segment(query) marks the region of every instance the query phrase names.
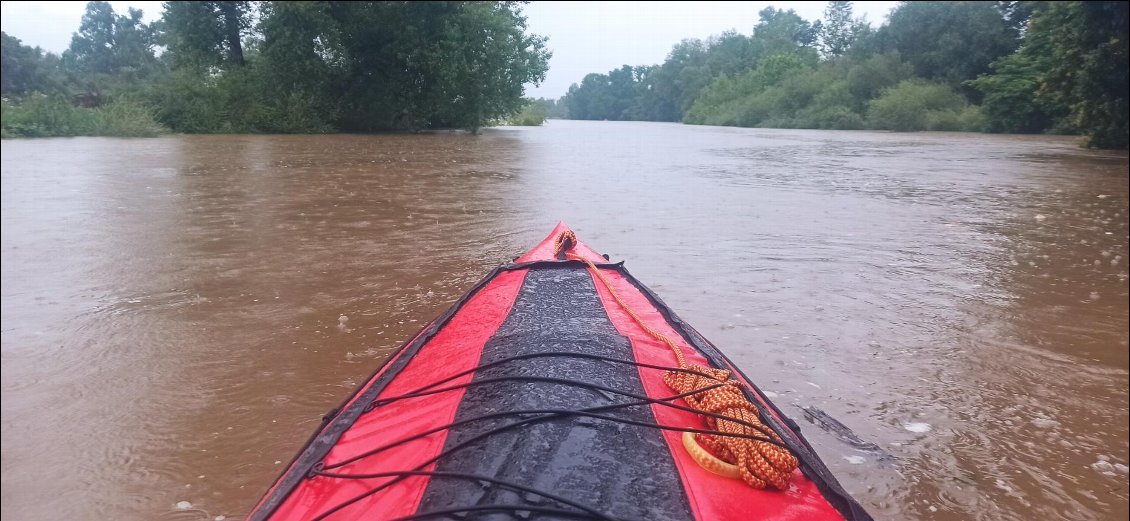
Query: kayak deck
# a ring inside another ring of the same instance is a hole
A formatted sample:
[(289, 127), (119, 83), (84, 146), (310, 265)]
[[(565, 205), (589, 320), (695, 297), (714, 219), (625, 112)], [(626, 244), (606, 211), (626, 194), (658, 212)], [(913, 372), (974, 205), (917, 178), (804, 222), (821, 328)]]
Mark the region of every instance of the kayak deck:
[[(253, 519), (629, 519), (652, 520), (719, 519), (869, 519), (865, 511), (846, 494), (800, 435), (797, 426), (781, 413), (725, 357), (618, 264), (612, 264), (579, 241), (572, 247), (573, 256), (595, 263), (608, 282), (597, 282), (584, 262), (558, 259), (553, 242), (569, 229), (561, 223), (548, 238), (513, 263), (499, 267), (392, 356), (341, 408), (334, 410), (248, 518)], [(699, 466), (683, 447), (682, 432), (706, 429), (704, 418), (685, 406), (663, 382), (662, 373), (679, 365), (669, 347), (651, 337), (615, 300), (617, 296), (648, 326), (677, 343), (690, 363), (733, 370), (760, 416), (802, 463), (785, 490), (758, 490), (739, 480), (716, 475)]]

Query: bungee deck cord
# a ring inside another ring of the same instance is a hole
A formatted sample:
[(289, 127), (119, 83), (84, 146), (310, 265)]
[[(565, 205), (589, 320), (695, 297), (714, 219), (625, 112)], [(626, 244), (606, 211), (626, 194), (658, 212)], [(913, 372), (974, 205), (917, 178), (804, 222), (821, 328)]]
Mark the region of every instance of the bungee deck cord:
[[(608, 279), (593, 262), (571, 251), (577, 240), (570, 230), (555, 239), (555, 257), (582, 261), (618, 304), (644, 332), (671, 349), (678, 366), (656, 365), (592, 354), (560, 351), (521, 354), (500, 359), (443, 377), (407, 393), (375, 399), (364, 407), (364, 412), (369, 412), (385, 404), (502, 382), (522, 382), (583, 388), (626, 398), (630, 401), (573, 409), (530, 409), (503, 411), (463, 419), (395, 440), (340, 461), (318, 463), (308, 472), (308, 477), (357, 480), (388, 479), (316, 515), (312, 521), (326, 520), (344, 509), (411, 477), (465, 480), (539, 496), (560, 506), (484, 504), (454, 507), (412, 514), (398, 519), (405, 521), (492, 512), (532, 515), (543, 514), (566, 518), (628, 521), (604, 513), (581, 502), (529, 486), (478, 474), (441, 471), (429, 468), (444, 458), (499, 433), (561, 418), (581, 417), (682, 433), (683, 444), (692, 460), (708, 471), (730, 478), (740, 479), (752, 487), (788, 489), (791, 474), (799, 463), (777, 434), (762, 422), (757, 407), (744, 397), (741, 386), (730, 371), (688, 363), (680, 347), (669, 338), (648, 326), (619, 296)], [(505, 376), (476, 379), (461, 384), (445, 385), (463, 376), (514, 361), (545, 357), (582, 358), (664, 371), (663, 382), (676, 393), (660, 399), (626, 391), (611, 386), (569, 379), (537, 376)], [(347, 469), (352, 464), (412, 441), (468, 424), (514, 417), (511, 422), (496, 426), (454, 444), (410, 469), (373, 473), (350, 474)], [(622, 409), (654, 405), (699, 414), (706, 428), (681, 427), (619, 417), (607, 413)]]
[[(693, 459), (706, 470), (728, 477), (739, 477), (750, 486), (761, 489), (771, 486), (780, 490), (787, 490), (791, 473), (798, 467), (798, 460), (782, 443), (778, 435), (762, 423), (757, 408), (745, 398), (739, 382), (732, 378), (731, 371), (690, 364), (686, 361), (681, 348), (665, 335), (649, 327), (619, 296), (608, 279), (591, 260), (570, 251), (578, 243), (573, 231), (565, 231), (556, 238), (554, 244), (554, 255), (584, 262), (594, 277), (600, 281), (611, 296), (645, 333), (665, 345), (673, 352), (681, 371), (668, 371), (664, 376), (664, 382), (673, 390), (687, 395), (682, 399), (698, 412), (720, 414), (724, 419), (709, 416), (705, 419), (709, 427), (717, 430), (718, 434), (684, 433), (684, 445)], [(735, 436), (756, 434), (769, 437), (774, 443)]]

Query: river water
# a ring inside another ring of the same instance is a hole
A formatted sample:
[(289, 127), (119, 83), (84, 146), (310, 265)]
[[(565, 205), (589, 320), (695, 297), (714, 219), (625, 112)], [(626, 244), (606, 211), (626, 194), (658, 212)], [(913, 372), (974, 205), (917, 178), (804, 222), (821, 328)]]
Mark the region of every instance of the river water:
[[(563, 219), (588, 243), (619, 260), (736, 361), (801, 427), (849, 492), (881, 519), (1126, 519), (1128, 510), (1128, 154), (1079, 150), (1072, 138), (737, 129), (666, 124), (553, 121), (541, 128), (488, 129), (480, 136), (453, 133), (375, 136), (175, 136), (139, 140), (91, 138), (2, 141), (2, 506), (4, 519), (234, 519), (246, 514), (320, 420), (399, 344), (450, 304), (492, 267), (526, 250)], [(859, 451), (804, 418), (800, 407), (820, 407), (890, 455)]]

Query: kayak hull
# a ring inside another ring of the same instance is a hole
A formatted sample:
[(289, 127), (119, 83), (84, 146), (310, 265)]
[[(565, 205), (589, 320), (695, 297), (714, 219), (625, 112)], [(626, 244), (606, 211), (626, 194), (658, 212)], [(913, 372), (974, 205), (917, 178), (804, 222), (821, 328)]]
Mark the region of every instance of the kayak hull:
[[(544, 241), (512, 263), (495, 269), (449, 309), (408, 342), (329, 416), (248, 518), (253, 520), (445, 518), (457, 515), (477, 519), (759, 519), (869, 519), (866, 513), (837, 483), (799, 433), (799, 428), (776, 408), (726, 357), (618, 264), (612, 264), (582, 242), (573, 245), (572, 254), (596, 264), (608, 283), (597, 280), (582, 261), (558, 259), (553, 242), (569, 229), (560, 223)], [(642, 329), (624, 306), (634, 311), (647, 326), (677, 343), (689, 363), (733, 370), (762, 417), (802, 462), (786, 490), (757, 490), (739, 480), (716, 475), (698, 465), (683, 447), (682, 430), (706, 428), (702, 415), (672, 405), (675, 393), (663, 381), (664, 369), (679, 365), (671, 349)]]

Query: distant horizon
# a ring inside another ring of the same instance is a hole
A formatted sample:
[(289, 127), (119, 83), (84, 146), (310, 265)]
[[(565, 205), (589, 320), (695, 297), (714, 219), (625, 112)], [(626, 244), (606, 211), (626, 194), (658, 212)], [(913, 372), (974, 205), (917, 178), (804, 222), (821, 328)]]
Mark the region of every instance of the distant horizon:
[[(810, 22), (821, 18), (827, 2), (650, 2), (651, 6), (640, 2), (534, 2), (524, 7), (529, 33), (550, 37), (546, 46), (553, 51), (546, 79), (540, 86), (527, 85), (526, 95), (533, 98), (559, 99), (573, 83), (579, 83), (588, 73), (604, 73), (625, 65), (637, 66), (660, 64), (675, 44), (685, 39), (703, 39), (732, 30), (749, 36), (758, 19), (757, 13), (766, 7), (791, 9)], [(5, 2), (0, 2), (0, 25), (5, 33), (20, 39), (25, 44), (59, 54), (69, 46), (71, 35), (77, 31), (87, 2), (77, 1), (42, 2)], [(884, 22), (890, 10), (900, 2), (893, 1), (853, 2), (856, 17), (865, 17), (873, 27)], [(163, 8), (160, 1), (111, 1), (114, 11), (124, 14), (131, 7), (142, 9), (144, 21), (151, 22), (160, 18)]]

